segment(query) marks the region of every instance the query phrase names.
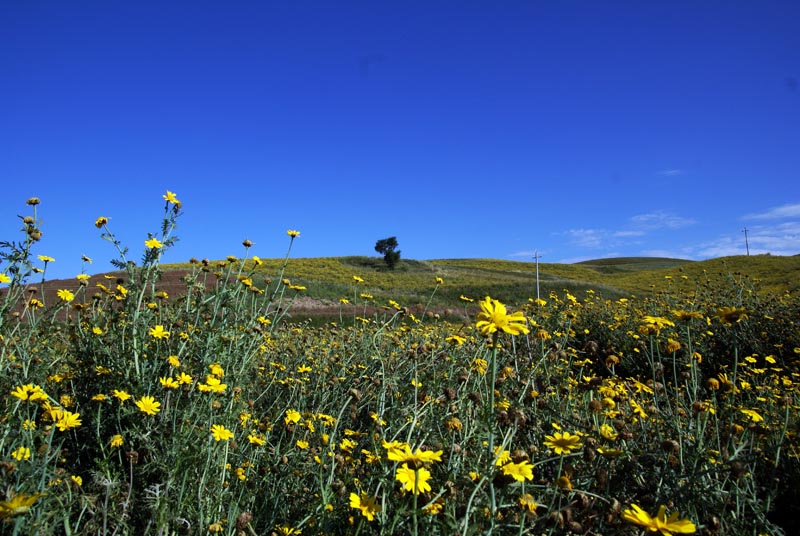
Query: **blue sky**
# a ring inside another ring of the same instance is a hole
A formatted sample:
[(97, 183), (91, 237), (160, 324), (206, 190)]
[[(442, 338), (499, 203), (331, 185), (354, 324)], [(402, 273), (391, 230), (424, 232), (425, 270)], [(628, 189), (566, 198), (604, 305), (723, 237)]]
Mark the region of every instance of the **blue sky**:
[(373, 255), (375, 240), (396, 235), (404, 258), (425, 259), (483, 257), (529, 261), (537, 250), (543, 262), (569, 262), (602, 257), (651, 255), (699, 259), (745, 253), (745, 227), (751, 253), (800, 254), (800, 31), (800, 2), (580, 2), (206, 1), (0, 2), (0, 240), (17, 240), (27, 197), (39, 196), (43, 236), (34, 253), (55, 257), (47, 276), (71, 277), (80, 271), (82, 254), (94, 258), (90, 273), (108, 270), (115, 251), (92, 224), (101, 215), (138, 260), (149, 232), (158, 232), (165, 190), (174, 191), (183, 204), (176, 247), (165, 254), (164, 263), (243, 254), (242, 239), (255, 242), (251, 255), (282, 257), (288, 243), (287, 228), (301, 231), (291, 253), (296, 257)]

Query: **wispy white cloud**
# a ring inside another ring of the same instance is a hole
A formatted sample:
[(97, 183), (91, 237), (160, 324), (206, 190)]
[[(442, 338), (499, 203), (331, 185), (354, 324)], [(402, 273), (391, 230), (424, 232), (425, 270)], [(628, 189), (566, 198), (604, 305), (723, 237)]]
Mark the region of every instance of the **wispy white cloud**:
[(748, 231), (748, 240), (751, 246), (751, 252), (754, 247), (763, 251), (781, 255), (786, 254), (795, 254), (800, 252), (800, 221), (792, 221), (773, 226), (760, 226)]
[[(597, 259), (597, 256), (585, 255), (580, 256), (576, 256), (567, 258), (564, 258), (552, 261), (561, 264), (573, 264), (585, 261)], [(616, 253), (610, 253), (605, 255), (605, 258), (611, 258), (621, 256)]]
[[(800, 204), (788, 204), (747, 216), (752, 220), (747, 227), (747, 244), (741, 228), (735, 227), (725, 234), (715, 237), (704, 236), (689, 227), (699, 222), (694, 219), (659, 210), (633, 216), (618, 227), (590, 227), (571, 229), (555, 234), (559, 241), (558, 246), (549, 245), (551, 257), (548, 262), (577, 262), (598, 257), (637, 256), (667, 257), (695, 260), (747, 254), (748, 245), (751, 255), (767, 254), (784, 256), (800, 254)], [(533, 251), (526, 253), (530, 259), (533, 255)], [(554, 256), (561, 256), (561, 261)]]
[(665, 169), (657, 172), (658, 175), (670, 177), (668, 176), (675, 176), (684, 174), (686, 172), (682, 169)]
[[(520, 258), (533, 259), (537, 252), (537, 251), (533, 250), (523, 250), (525, 251), (520, 251), (508, 254), (507, 256), (510, 257)], [(538, 251), (538, 254), (541, 258), (542, 252)]]
[(590, 228), (570, 229), (559, 234), (566, 236), (571, 246), (580, 248), (598, 250), (627, 249), (644, 244), (648, 234), (661, 229), (677, 229), (694, 224), (697, 221), (663, 211), (655, 211), (650, 213), (633, 216), (623, 227), (618, 229)]
[(642, 230), (623, 230), (621, 231), (616, 231), (612, 233), (614, 237), (623, 238), (643, 236), (647, 233)]
[(675, 229), (681, 228), (695, 224), (697, 221), (693, 219), (683, 217), (663, 211), (655, 211), (653, 212), (634, 216), (629, 220), (640, 230), (654, 230), (662, 228)]
[(741, 218), (745, 220), (762, 220), (781, 219), (800, 218), (800, 203), (794, 204), (787, 204), (769, 209), (764, 212), (747, 214)]
[(603, 229), (570, 229), (564, 233), (569, 237), (572, 244), (579, 247), (595, 249), (600, 249), (608, 243), (609, 236), (609, 232)]
[(699, 243), (695, 248), (695, 254), (700, 258), (709, 258), (736, 255), (746, 255), (748, 248), (751, 255), (765, 254), (780, 255), (794, 255), (800, 253), (800, 222), (785, 222), (774, 226), (757, 226), (748, 230), (747, 237), (743, 234), (722, 236), (715, 240)]
[(692, 260), (694, 256), (684, 248), (677, 248), (675, 249), (646, 249), (639, 251), (637, 256), (654, 257), (674, 258), (679, 259), (687, 259)]

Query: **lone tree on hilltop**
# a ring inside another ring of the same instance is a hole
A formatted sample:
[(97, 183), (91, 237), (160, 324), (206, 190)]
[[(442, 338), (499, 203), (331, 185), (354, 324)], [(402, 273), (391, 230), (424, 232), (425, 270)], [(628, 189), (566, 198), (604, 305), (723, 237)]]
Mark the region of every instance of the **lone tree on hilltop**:
[(395, 236), (379, 240), (375, 243), (375, 251), (376, 251), (384, 256), (384, 262), (387, 264), (388, 268), (393, 270), (395, 266), (399, 261), (401, 252), (396, 250), (398, 243)]

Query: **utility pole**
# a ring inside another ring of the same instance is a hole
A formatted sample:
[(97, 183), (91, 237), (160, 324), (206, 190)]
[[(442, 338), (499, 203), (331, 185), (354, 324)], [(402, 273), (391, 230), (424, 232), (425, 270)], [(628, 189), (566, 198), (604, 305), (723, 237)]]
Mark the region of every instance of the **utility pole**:
[(540, 255), (538, 254), (538, 250), (535, 250), (534, 256), (536, 267), (536, 297), (538, 301), (540, 298), (539, 271), (539, 261)]
[(745, 236), (746, 246), (747, 256), (750, 256), (749, 249), (748, 233), (748, 229), (745, 227), (742, 232), (744, 232)]

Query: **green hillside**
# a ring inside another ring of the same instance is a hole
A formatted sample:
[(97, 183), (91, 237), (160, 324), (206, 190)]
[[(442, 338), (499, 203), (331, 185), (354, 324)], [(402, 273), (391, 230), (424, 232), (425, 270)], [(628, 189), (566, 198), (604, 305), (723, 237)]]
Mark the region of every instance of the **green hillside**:
[[(289, 258), (284, 274), (293, 284), (307, 286), (307, 296), (334, 304), (341, 297), (353, 298), (356, 294), (367, 293), (373, 296), (376, 304), (385, 304), (390, 298), (404, 305), (428, 304), (439, 306), (463, 306), (461, 295), (476, 300), (488, 295), (510, 303), (520, 303), (537, 296), (536, 264), (530, 262), (490, 259), (470, 259), (402, 260), (394, 271), (388, 271), (379, 257)], [(659, 258), (634, 258), (600, 259), (573, 264), (539, 263), (539, 294), (545, 298), (551, 292), (569, 291), (579, 297), (589, 290), (608, 298), (615, 298), (649, 294), (677, 285), (686, 290), (712, 283), (724, 284), (729, 281), (749, 282), (756, 291), (776, 293), (796, 292), (800, 283), (800, 256), (786, 257), (764, 256), (734, 256), (701, 261)], [(262, 280), (276, 277), (284, 259), (262, 259), (262, 266), (253, 266), (251, 261), (245, 262), (245, 270), (253, 270)], [(227, 261), (211, 261), (206, 270), (221, 273), (227, 269)], [(164, 270), (193, 268), (188, 264), (163, 265)], [(362, 278), (364, 283), (357, 283), (353, 276)], [(437, 278), (442, 278), (443, 284), (437, 285)]]

